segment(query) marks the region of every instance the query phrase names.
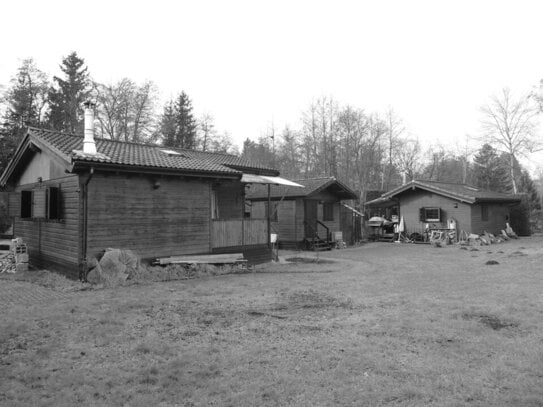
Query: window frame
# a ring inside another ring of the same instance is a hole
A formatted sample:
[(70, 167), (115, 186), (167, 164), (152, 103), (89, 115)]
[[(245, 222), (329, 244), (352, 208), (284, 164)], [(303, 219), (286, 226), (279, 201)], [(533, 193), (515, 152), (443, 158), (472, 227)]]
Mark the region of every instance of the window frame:
[(323, 212), (322, 213), (322, 217), (323, 221), (328, 222), (333, 222), (334, 220), (334, 203), (332, 202), (323, 202), (322, 208)]
[(34, 198), (32, 190), (21, 190), (20, 211), (20, 219), (33, 219), (33, 198)]
[(62, 197), (60, 187), (50, 186), (52, 187), (47, 187), (46, 198), (46, 218), (49, 220), (62, 220), (62, 214), (61, 207)]
[[(424, 213), (423, 220), (421, 221), (426, 222), (441, 222), (441, 208), (437, 207), (423, 207), (422, 209)], [(430, 217), (428, 213), (428, 212), (432, 211), (437, 211), (437, 217)]]
[(481, 221), (486, 222), (490, 221), (489, 220), (489, 206), (486, 204), (481, 204)]
[(211, 218), (212, 220), (216, 220), (220, 219), (219, 216), (219, 206), (218, 193), (213, 188), (211, 191)]
[[(273, 222), (278, 222), (278, 207), (279, 203), (277, 202), (271, 201), (270, 221)], [(265, 201), (265, 216), (267, 219), (268, 213), (268, 201)]]

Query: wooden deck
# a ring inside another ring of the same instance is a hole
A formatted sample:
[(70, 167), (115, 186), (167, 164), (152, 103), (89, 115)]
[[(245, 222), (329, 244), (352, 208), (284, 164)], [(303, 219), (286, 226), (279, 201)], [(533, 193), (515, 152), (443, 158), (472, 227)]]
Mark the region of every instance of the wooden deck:
[(212, 220), (211, 231), (211, 245), (212, 249), (226, 247), (260, 245), (268, 243), (267, 228), (267, 219), (238, 219), (220, 220)]

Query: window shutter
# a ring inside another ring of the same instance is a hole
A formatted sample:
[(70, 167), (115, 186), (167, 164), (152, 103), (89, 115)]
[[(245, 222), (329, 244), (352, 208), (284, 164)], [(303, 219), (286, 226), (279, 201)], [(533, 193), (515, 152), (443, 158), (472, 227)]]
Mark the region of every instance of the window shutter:
[(443, 210), (440, 208), (438, 209), (439, 217), (439, 221), (442, 222), (445, 217)]
[(32, 207), (33, 197), (32, 199), (33, 192), (28, 190), (24, 190), (26, 191), (21, 191), (20, 208), (19, 206), (20, 212), (20, 217), (24, 219), (27, 219), (32, 217)]
[(12, 192), (8, 193), (8, 216), (13, 218), (16, 217), (21, 217), (21, 193), (19, 192)]
[(44, 188), (40, 188), (42, 189), (37, 189), (33, 190), (32, 217), (35, 218), (46, 218), (46, 194), (47, 190)]
[(60, 212), (60, 188), (56, 187), (49, 187), (47, 190), (47, 217), (50, 219), (61, 219)]
[(419, 221), (424, 222), (425, 222), (426, 218), (425, 213), (425, 208), (423, 207), (419, 209)]

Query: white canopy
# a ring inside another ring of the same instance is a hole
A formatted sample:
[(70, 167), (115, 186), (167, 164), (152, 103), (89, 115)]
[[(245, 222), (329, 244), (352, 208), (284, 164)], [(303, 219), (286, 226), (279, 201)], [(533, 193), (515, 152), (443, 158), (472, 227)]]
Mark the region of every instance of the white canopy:
[(299, 187), (304, 188), (304, 186), (286, 179), (280, 177), (268, 176), (257, 175), (251, 174), (244, 174), (242, 175), (241, 182), (244, 183), (270, 184), (277, 185), (282, 185), (294, 187)]

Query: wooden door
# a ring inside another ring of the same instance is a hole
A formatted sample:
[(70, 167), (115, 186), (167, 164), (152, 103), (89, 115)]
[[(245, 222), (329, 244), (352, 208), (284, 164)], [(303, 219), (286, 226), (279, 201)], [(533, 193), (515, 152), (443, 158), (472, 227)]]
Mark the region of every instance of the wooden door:
[(308, 200), (304, 200), (304, 230), (305, 238), (310, 238), (314, 237), (314, 234), (317, 229), (317, 201)]

